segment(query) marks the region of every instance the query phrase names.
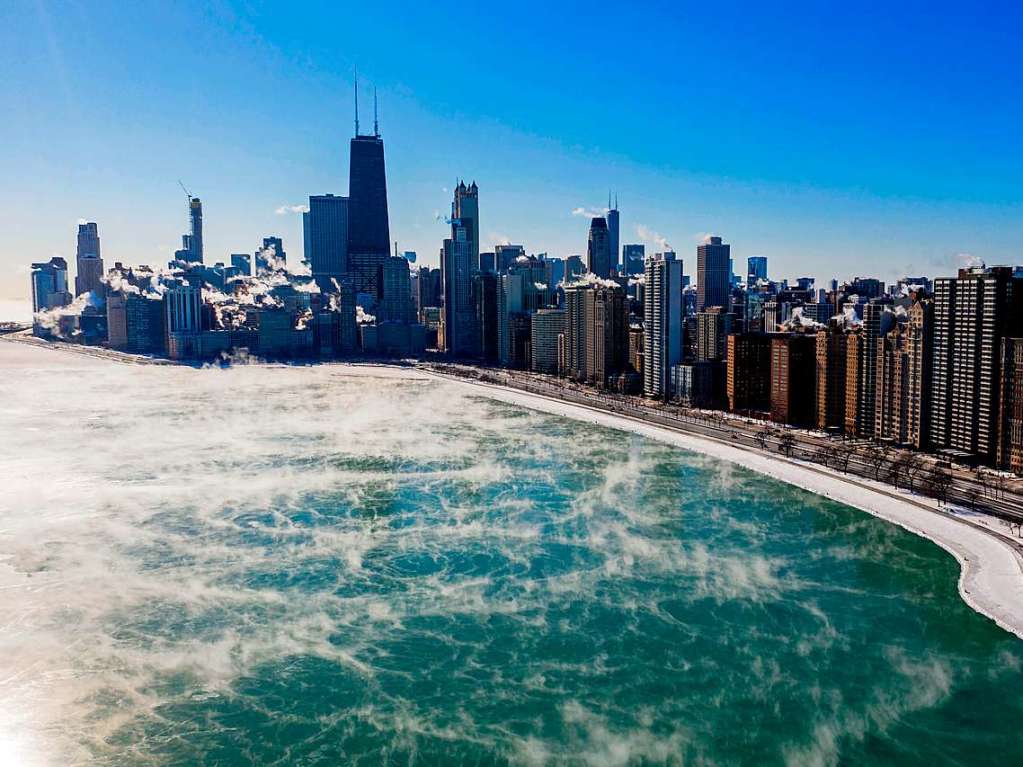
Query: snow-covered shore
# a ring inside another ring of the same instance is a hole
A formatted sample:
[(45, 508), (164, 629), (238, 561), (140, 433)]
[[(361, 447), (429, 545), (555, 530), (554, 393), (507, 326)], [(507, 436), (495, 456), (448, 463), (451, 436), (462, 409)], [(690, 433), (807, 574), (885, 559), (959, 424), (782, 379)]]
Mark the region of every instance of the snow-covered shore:
[(898, 525), (933, 542), (953, 555), (960, 564), (959, 592), (967, 605), (1023, 640), (1023, 558), (1009, 539), (982, 525), (974, 525), (943, 510), (931, 499), (902, 492), (880, 484), (843, 475), (833, 470), (729, 445), (725, 443), (652, 425), (635, 419), (500, 386), (463, 381), (454, 381), (488, 397), (528, 408), (639, 434), (646, 437), (728, 461), (859, 509)]

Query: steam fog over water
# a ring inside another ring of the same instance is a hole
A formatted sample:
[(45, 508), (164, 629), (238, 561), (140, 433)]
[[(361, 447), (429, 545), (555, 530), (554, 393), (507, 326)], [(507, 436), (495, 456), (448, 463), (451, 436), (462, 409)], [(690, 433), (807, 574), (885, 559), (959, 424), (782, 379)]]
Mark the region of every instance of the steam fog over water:
[(0, 763), (29, 764), (640, 764), (1018, 764), (1023, 750), (1023, 644), (962, 604), (956, 592), (957, 564), (937, 547), (870, 516), (722, 462), (612, 430), (515, 408), (411, 372), (383, 368), (243, 366), (225, 370), (125, 365), (0, 342)]

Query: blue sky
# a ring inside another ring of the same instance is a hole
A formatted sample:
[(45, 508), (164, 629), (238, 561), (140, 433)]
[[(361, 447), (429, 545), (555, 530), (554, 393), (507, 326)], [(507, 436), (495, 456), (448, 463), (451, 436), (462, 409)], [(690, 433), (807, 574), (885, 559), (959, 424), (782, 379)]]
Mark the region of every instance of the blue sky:
[(584, 251), (588, 220), (572, 211), (602, 206), (610, 186), (619, 192), (624, 242), (670, 243), (691, 266), (700, 237), (715, 232), (731, 243), (737, 264), (753, 253), (769, 256), (771, 277), (948, 274), (967, 253), (994, 263), (1023, 263), (1023, 14), (1018, 5), (903, 4), (897, 9), (861, 9), (805, 4), (559, 4), (520, 2), (483, 9), (415, 3), (147, 3), (8, 0), (0, 10), (0, 35), (6, 55), (0, 94), (8, 108), (0, 131), (0, 199), (7, 247), (0, 251), (0, 300), (28, 294), (27, 263), (56, 254), (72, 257), (77, 220), (98, 221), (106, 262), (162, 263), (177, 245), (187, 217), (179, 177), (205, 202), (207, 261), (250, 250), (267, 234), (281, 234), (291, 255), (301, 254), (301, 216), (275, 212), (318, 193), (347, 191), (347, 142), (353, 131), (352, 68), (359, 66), (364, 126), (370, 126), (372, 85), (379, 89), (381, 130), (386, 146), (392, 238), (435, 264), (453, 185), (459, 176), (479, 182), (483, 245), (508, 240), (559, 256)]

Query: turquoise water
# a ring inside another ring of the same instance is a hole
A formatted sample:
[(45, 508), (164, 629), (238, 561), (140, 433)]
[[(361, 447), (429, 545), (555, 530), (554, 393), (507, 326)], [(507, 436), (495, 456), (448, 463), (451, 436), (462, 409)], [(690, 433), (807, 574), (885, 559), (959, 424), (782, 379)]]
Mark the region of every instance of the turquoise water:
[(132, 368), (37, 351), (3, 359), (9, 372), (0, 385), (0, 451), (9, 490), (0, 499), (2, 754), (17, 754), (21, 764), (359, 764), (1020, 764), (1023, 753), (1023, 644), (969, 609), (956, 594), (958, 566), (936, 546), (857, 511), (718, 461), (630, 435), (485, 400), (452, 385), (369, 369), (254, 367), (215, 370)]

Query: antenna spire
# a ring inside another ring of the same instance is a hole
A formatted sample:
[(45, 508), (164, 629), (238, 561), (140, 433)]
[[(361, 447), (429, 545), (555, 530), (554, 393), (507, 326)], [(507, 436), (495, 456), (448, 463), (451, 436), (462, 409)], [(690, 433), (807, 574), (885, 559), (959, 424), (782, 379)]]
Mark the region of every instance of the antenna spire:
[(608, 210), (611, 210), (611, 191), (609, 188), (608, 195)]
[(357, 67), (355, 67), (355, 134), (357, 138), (359, 135), (359, 124), (358, 101), (358, 80)]
[(374, 136), (379, 137), (378, 121), (377, 114), (377, 90), (375, 85), (374, 88)]

